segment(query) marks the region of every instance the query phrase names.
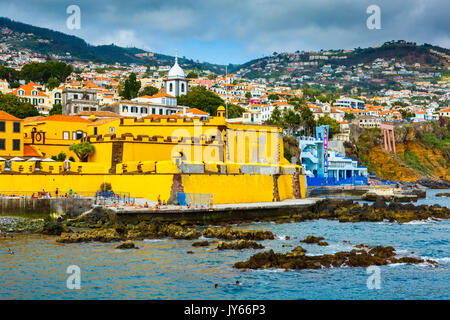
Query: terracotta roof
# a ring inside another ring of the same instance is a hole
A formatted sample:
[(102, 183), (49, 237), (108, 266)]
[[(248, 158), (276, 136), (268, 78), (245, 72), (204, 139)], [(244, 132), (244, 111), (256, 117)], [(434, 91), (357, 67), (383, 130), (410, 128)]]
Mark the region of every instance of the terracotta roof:
[(110, 111), (82, 111), (77, 114), (77, 116), (88, 116), (93, 115), (97, 117), (110, 117), (108, 118), (120, 117), (120, 115)]
[(37, 95), (36, 96), (43, 96), (47, 97), (47, 95), (35, 87), (33, 84), (29, 83), (29, 84), (22, 85), (18, 88), (12, 91), (12, 93), (19, 96), (19, 90), (23, 90), (24, 92), (23, 96), (34, 96), (32, 93), (33, 90), (37, 91)]
[(151, 98), (157, 98), (164, 97), (175, 98), (175, 97), (169, 94), (163, 92), (159, 92), (161, 93), (158, 93), (150, 97)]
[(41, 155), (33, 146), (29, 145), (24, 145), (24, 157), (42, 157), (42, 153)]
[(106, 118), (97, 120), (88, 125), (89, 126), (96, 126), (105, 124), (119, 119), (119, 117), (114, 117), (116, 118)]
[(4, 111), (0, 110), (0, 120), (4, 120), (17, 121), (23, 121), (23, 120), (16, 117)]
[(32, 117), (28, 117), (24, 119), (23, 118), (24, 123), (29, 123), (39, 121), (45, 118), (46, 117), (40, 116), (36, 116)]
[(52, 116), (42, 119), (42, 121), (52, 121), (71, 122), (75, 122), (90, 123), (92, 122), (88, 120), (80, 117), (79, 116), (63, 115), (52, 115)]
[(196, 108), (191, 108), (187, 110), (187, 112), (199, 115), (207, 115), (209, 114), (205, 112)]

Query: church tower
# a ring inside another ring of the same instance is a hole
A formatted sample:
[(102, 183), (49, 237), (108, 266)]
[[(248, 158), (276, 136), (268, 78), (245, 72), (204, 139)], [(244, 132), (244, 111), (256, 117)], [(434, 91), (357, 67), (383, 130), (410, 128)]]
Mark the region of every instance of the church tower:
[(164, 81), (164, 87), (166, 93), (176, 97), (187, 94), (188, 90), (188, 81), (185, 77), (185, 73), (178, 63), (178, 59), (177, 54), (175, 58), (175, 63), (169, 71), (167, 77)]

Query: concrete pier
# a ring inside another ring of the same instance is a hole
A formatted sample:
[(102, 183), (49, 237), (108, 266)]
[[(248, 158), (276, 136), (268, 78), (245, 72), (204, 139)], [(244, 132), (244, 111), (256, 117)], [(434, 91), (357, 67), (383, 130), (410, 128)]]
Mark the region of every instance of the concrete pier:
[(39, 214), (62, 213), (72, 216), (77, 216), (88, 210), (96, 203), (94, 198), (18, 198), (0, 198), (0, 214)]
[(130, 223), (138, 223), (142, 221), (157, 220), (164, 222), (171, 222), (202, 223), (208, 222), (215, 223), (249, 220), (256, 220), (261, 218), (270, 217), (283, 216), (296, 213), (313, 205), (324, 199), (320, 198), (306, 198), (304, 199), (295, 199), (276, 202), (243, 203), (233, 204), (223, 204), (213, 205), (211, 209), (203, 208), (181, 208), (178, 206), (168, 206), (167, 209), (138, 209), (126, 208), (122, 209), (110, 208), (116, 211), (116, 216), (119, 221)]

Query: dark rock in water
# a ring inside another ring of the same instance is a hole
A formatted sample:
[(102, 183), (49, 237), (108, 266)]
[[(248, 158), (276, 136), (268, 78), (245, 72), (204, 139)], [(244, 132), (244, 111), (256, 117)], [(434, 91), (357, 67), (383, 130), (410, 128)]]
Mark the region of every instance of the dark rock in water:
[(316, 237), (311, 234), (304, 238), (306, 239), (300, 241), (300, 242), (312, 244), (313, 243), (315, 243), (321, 246), (328, 246), (328, 243), (321, 240), (325, 240), (325, 238), (323, 237)]
[(194, 254), (194, 252), (192, 251), (188, 251), (185, 253), (190, 254)]
[(373, 208), (378, 209), (383, 209), (387, 207), (387, 206), (386, 202), (385, 202), (383, 197), (377, 197), (373, 205)]
[(424, 178), (426, 179), (420, 179), (416, 182), (423, 186), (433, 189), (446, 189), (450, 188), (450, 181), (440, 180), (432, 179), (428, 179)]
[(219, 241), (217, 247), (217, 249), (221, 250), (232, 249), (236, 250), (245, 249), (260, 249), (264, 248), (264, 246), (255, 242), (256, 241), (249, 240), (245, 240), (241, 239), (236, 241), (230, 242)]
[(437, 192), (436, 197), (450, 197), (450, 193), (438, 193)]
[(130, 241), (127, 241), (123, 243), (116, 247), (116, 249), (139, 249), (134, 243)]
[(210, 242), (206, 240), (204, 241), (195, 242), (191, 245), (194, 247), (198, 247), (209, 246)]
[[(407, 263), (416, 264), (425, 262), (425, 260), (413, 257), (408, 257), (396, 258), (394, 247), (385, 247), (379, 246), (369, 249), (368, 246), (361, 245), (362, 249), (355, 249), (348, 252), (338, 252), (334, 254), (328, 254), (317, 256), (309, 256), (305, 255), (305, 251), (302, 247), (297, 247), (293, 250), (285, 254), (280, 253), (276, 253), (272, 250), (264, 252), (258, 253), (250, 257), (247, 261), (235, 263), (233, 267), (241, 269), (264, 269), (271, 268), (294, 269), (313, 269), (348, 266), (349, 267), (366, 267), (374, 265), (384, 265), (398, 263)], [(437, 266), (437, 262), (430, 260), (426, 260), (427, 262)]]
[(215, 238), (227, 240), (234, 240), (238, 239), (247, 240), (260, 240), (273, 239), (275, 238), (274, 234), (270, 231), (258, 230), (241, 230), (223, 227), (224, 228), (219, 228), (209, 227), (203, 231), (203, 236), (209, 238)]
[(49, 235), (58, 235), (58, 236), (65, 232), (68, 233), (72, 231), (67, 227), (60, 222), (48, 222), (50, 223), (46, 223), (39, 231), (38, 229), (38, 233)]

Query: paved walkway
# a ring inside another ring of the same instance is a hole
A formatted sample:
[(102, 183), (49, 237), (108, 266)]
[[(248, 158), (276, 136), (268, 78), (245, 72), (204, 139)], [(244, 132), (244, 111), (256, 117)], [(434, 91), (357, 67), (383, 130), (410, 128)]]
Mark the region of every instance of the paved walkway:
[(214, 211), (241, 210), (259, 210), (285, 208), (297, 207), (298, 208), (311, 206), (319, 201), (323, 200), (323, 198), (305, 198), (303, 199), (290, 199), (278, 202), (267, 202), (245, 203), (217, 204), (213, 205), (211, 209), (205, 208), (189, 208), (176, 205), (169, 205), (163, 206), (159, 209), (151, 208), (142, 208), (128, 207), (112, 208), (121, 213), (143, 213), (147, 212), (152, 213), (156, 212), (165, 213), (188, 212)]

